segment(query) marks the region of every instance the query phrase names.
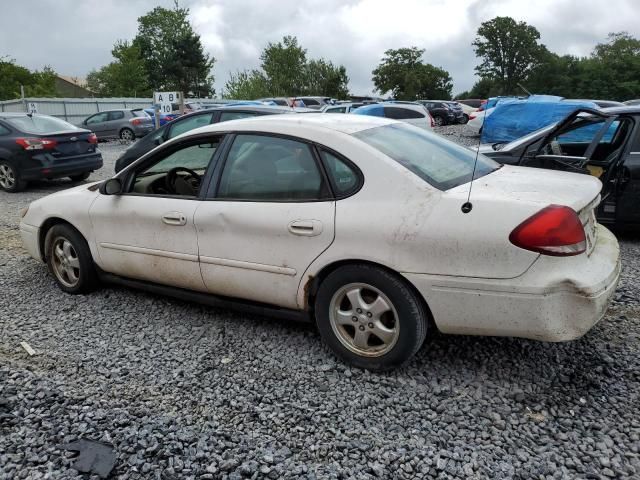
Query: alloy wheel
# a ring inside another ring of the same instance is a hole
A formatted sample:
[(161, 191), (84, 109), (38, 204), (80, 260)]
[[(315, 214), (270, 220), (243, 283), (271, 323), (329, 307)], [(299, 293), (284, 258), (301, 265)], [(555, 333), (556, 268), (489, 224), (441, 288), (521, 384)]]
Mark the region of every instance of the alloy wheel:
[(16, 180), (15, 172), (12, 167), (6, 164), (0, 164), (0, 186), (6, 189), (11, 189), (15, 186)]
[(58, 237), (54, 240), (53, 247), (53, 253), (52, 264), (54, 272), (58, 280), (64, 285), (70, 288), (75, 287), (79, 281), (80, 277), (80, 263), (77, 252), (69, 240), (64, 237)]
[(392, 349), (398, 340), (400, 327), (397, 311), (389, 299), (381, 290), (365, 283), (351, 283), (339, 289), (333, 296), (330, 304), (329, 317), (331, 326), (339, 341), (348, 349), (358, 355), (370, 357), (376, 357), (384, 355)]
[(132, 131), (128, 129), (124, 129), (120, 134), (120, 138), (123, 140), (128, 141), (132, 141), (134, 137), (134, 136)]

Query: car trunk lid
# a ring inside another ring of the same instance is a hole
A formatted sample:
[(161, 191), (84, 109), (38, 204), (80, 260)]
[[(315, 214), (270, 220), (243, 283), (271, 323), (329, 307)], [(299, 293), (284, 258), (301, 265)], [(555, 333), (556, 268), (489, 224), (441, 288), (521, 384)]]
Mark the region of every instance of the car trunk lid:
[(42, 136), (44, 138), (55, 141), (55, 146), (48, 152), (55, 158), (63, 158), (94, 153), (96, 150), (96, 145), (95, 134), (88, 131), (75, 131), (71, 132), (60, 132)]

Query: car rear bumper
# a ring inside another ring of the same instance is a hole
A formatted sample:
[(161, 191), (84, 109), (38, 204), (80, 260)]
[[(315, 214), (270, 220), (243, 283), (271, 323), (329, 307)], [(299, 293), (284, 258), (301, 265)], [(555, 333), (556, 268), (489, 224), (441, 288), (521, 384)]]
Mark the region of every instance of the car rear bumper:
[(97, 152), (89, 155), (85, 155), (63, 158), (52, 158), (46, 157), (41, 159), (33, 158), (38, 160), (39, 165), (21, 170), (20, 175), (23, 180), (50, 179), (76, 175), (97, 170), (103, 166), (103, 161), (101, 153)]
[(572, 257), (556, 257), (540, 256), (524, 274), (516, 278), (503, 280), (454, 277), (441, 277), (430, 275), (404, 274), (424, 296), (430, 308), (437, 326), (444, 333), (477, 335), (510, 336), (557, 342), (579, 338), (592, 328), (603, 316), (615, 291), (620, 275), (619, 247), (615, 236), (605, 228), (598, 224), (596, 245), (591, 254)]

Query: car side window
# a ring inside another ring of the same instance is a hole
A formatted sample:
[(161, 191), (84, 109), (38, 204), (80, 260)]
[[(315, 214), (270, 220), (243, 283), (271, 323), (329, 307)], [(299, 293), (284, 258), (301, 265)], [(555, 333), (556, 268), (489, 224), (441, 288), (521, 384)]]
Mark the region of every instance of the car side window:
[(408, 108), (388, 107), (384, 107), (385, 115), (388, 118), (401, 120), (404, 119), (411, 119), (424, 118), (424, 115), (414, 110)]
[(313, 99), (302, 99), (306, 106), (317, 106), (321, 104), (317, 101), (318, 100)]
[(10, 134), (11, 132), (10, 130), (2, 125), (0, 125), (0, 136), (2, 136)]
[(181, 134), (199, 127), (205, 126), (210, 124), (212, 119), (213, 113), (208, 113), (202, 114), (195, 115), (173, 122), (171, 128), (169, 132), (168, 138), (173, 138)]
[(144, 166), (134, 173), (134, 177), (130, 184), (130, 192), (139, 194), (156, 195), (164, 195), (193, 197), (197, 196), (202, 178), (220, 143), (222, 137), (215, 137), (204, 140), (192, 141), (171, 149), (151, 163)]
[(109, 121), (117, 120), (125, 118), (124, 117), (124, 112), (120, 111), (112, 111), (114, 112), (109, 112)]
[(242, 134), (236, 137), (228, 154), (222, 173), (217, 194), (217, 198), (259, 201), (307, 201), (329, 198), (329, 192), (309, 146), (305, 143), (289, 139), (271, 136)]
[(108, 112), (102, 112), (88, 118), (86, 122), (87, 125), (95, 124), (97, 123), (101, 123), (107, 121), (108, 116)]
[(328, 151), (320, 148), (319, 153), (328, 175), (330, 178), (335, 193), (337, 197), (347, 196), (358, 188), (360, 183), (359, 176), (354, 167), (350, 166), (344, 161)]
[(249, 117), (253, 117), (257, 114), (253, 112), (239, 112), (233, 111), (235, 112), (221, 112), (219, 122), (240, 119)]

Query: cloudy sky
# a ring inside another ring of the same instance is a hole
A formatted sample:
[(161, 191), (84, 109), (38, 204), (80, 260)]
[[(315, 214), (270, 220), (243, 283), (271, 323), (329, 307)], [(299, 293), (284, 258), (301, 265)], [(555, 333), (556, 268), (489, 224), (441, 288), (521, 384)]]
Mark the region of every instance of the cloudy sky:
[[(310, 57), (323, 57), (346, 66), (352, 93), (367, 94), (372, 92), (371, 74), (386, 49), (413, 46), (426, 49), (424, 59), (449, 71), (454, 80), (454, 93), (470, 88), (474, 82), (475, 57), (471, 45), (480, 23), (499, 15), (526, 21), (539, 29), (542, 42), (555, 52), (586, 55), (611, 32), (624, 30), (640, 38), (640, 6), (638, 0), (302, 0), (180, 0), (180, 4), (190, 8), (192, 24), (201, 36), (205, 49), (217, 59), (214, 70), (216, 88), (219, 92), (230, 72), (259, 66), (259, 53), (268, 41), (277, 41), (285, 35), (296, 35)], [(116, 40), (134, 38), (137, 28), (137, 18), (158, 5), (170, 7), (174, 0), (2, 0), (2, 14), (0, 18), (0, 57), (7, 56), (34, 70), (50, 64), (59, 74), (80, 76), (111, 61), (110, 49)]]

